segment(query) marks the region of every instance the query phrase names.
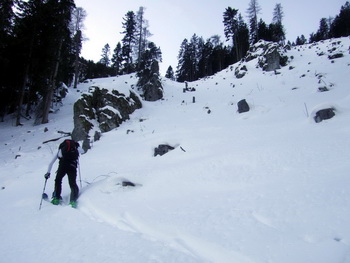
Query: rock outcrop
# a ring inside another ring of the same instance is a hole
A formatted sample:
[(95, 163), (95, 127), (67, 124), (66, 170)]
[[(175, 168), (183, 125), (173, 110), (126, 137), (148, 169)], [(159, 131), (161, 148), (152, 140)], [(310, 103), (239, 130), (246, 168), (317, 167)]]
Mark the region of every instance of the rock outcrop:
[(110, 91), (106, 89), (102, 89), (98, 87), (91, 87), (88, 93), (82, 95), (82, 98), (77, 101), (74, 105), (74, 129), (72, 133), (72, 138), (75, 140), (84, 140), (93, 136), (100, 132), (107, 132), (119, 126), (123, 122), (128, 119), (131, 113), (142, 107), (141, 101), (137, 95), (131, 91), (128, 97), (124, 94), (122, 94), (115, 90)]

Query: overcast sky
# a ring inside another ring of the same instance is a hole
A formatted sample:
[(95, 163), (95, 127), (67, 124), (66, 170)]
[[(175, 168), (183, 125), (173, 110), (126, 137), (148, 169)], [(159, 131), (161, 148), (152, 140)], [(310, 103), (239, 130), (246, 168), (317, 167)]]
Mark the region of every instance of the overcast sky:
[[(145, 7), (145, 17), (149, 22), (149, 29), (153, 36), (149, 39), (160, 47), (163, 55), (163, 62), (160, 66), (163, 75), (170, 64), (176, 71), (177, 63), (177, 57), (181, 43), (185, 38), (190, 39), (194, 33), (206, 39), (214, 35), (221, 35), (224, 42), (223, 13), (227, 7), (237, 8), (247, 22), (246, 11), (249, 5), (250, 0), (98, 0), (75, 0), (76, 5), (85, 9), (87, 13), (84, 35), (89, 39), (83, 43), (82, 57), (96, 61), (100, 60), (103, 46), (108, 43), (113, 51), (117, 44), (122, 38), (122, 21), (128, 11), (137, 12), (140, 6)], [(345, 4), (347, 0), (258, 0), (261, 10), (258, 19), (262, 18), (267, 24), (271, 23), (273, 10), (277, 2), (281, 3), (284, 13), (283, 24), (285, 28), (287, 40), (293, 41), (303, 33), (308, 40), (310, 33), (318, 31), (320, 18), (334, 16), (339, 13), (341, 6)]]

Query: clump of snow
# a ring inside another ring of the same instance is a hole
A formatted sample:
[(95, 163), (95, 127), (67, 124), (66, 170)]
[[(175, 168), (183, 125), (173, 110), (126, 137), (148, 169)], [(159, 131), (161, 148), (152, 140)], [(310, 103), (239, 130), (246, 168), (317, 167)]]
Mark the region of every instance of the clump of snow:
[[(0, 220), (0, 235), (3, 239), (0, 245), (1, 262), (175, 262), (231, 262), (310, 263), (349, 262), (350, 228), (349, 156), (350, 142), (350, 95), (348, 86), (350, 58), (346, 48), (350, 46), (349, 37), (335, 40), (341, 43), (336, 49), (345, 55), (331, 61), (326, 55), (319, 56), (320, 51), (327, 55), (334, 39), (314, 45), (294, 47), (286, 53), (293, 68), (283, 67), (278, 75), (256, 69), (254, 60), (246, 64), (249, 73), (244, 78), (236, 79), (233, 71), (227, 69), (210, 78), (190, 83), (197, 91), (184, 93), (185, 84), (163, 79), (164, 100), (153, 102), (143, 102), (143, 108), (137, 111), (117, 129), (104, 134), (88, 153), (81, 156), (79, 178), (82, 186), (78, 209), (73, 209), (65, 205), (56, 207), (47, 202), (38, 210), (47, 167), (61, 140), (41, 143), (62, 136), (57, 131), (73, 131), (73, 103), (91, 86), (112, 89), (118, 87), (124, 95), (136, 82), (136, 78), (132, 76), (92, 80), (79, 86), (77, 90), (70, 90), (59, 111), (50, 115), (50, 124), (33, 127), (30, 120), (21, 127), (14, 127), (9, 115), (1, 127), (0, 145), (1, 166), (0, 185), (0, 205), (2, 209)], [(314, 112), (324, 106), (332, 106), (338, 111), (335, 117), (317, 124), (311, 119)], [(163, 156), (153, 157), (153, 149), (164, 142), (177, 148)], [(237, 102), (245, 98), (250, 106), (250, 112), (237, 114)], [(319, 72), (326, 84), (333, 87), (328, 92), (319, 92)], [(70, 190), (66, 178), (63, 184), (64, 203), (68, 203)], [(50, 195), (53, 190), (54, 172), (47, 184), (45, 191)], [(134, 187), (123, 187), (122, 180), (128, 180), (138, 185)]]

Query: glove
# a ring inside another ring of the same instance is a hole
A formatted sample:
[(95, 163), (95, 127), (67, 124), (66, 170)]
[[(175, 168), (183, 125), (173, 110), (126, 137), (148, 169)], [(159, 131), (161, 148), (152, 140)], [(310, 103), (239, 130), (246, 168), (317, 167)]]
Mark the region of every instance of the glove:
[(50, 173), (47, 173), (44, 175), (45, 179), (49, 179), (50, 177)]

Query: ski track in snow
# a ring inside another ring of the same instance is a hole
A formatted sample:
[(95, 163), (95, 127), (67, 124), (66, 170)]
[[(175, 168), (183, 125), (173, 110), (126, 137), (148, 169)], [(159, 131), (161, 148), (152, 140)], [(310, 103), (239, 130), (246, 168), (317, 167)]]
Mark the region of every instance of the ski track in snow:
[(96, 206), (91, 205), (91, 200), (90, 200), (85, 203), (84, 201), (80, 210), (93, 220), (100, 222), (104, 222), (123, 231), (130, 231), (139, 234), (144, 238), (153, 242), (162, 242), (175, 249), (199, 259), (199, 262), (215, 262), (230, 263), (234, 262), (247, 263), (254, 263), (249, 258), (244, 256), (237, 252), (231, 251), (219, 246), (214, 243), (203, 240), (179, 231), (168, 225), (166, 229), (159, 229), (154, 225), (148, 224), (127, 213), (120, 215), (111, 217), (110, 214), (106, 214)]
[[(9, 115), (5, 123), (0, 123), (2, 134), (0, 139), (1, 147), (0, 204), (2, 211), (0, 218), (0, 263), (49, 261), (55, 263), (73, 262), (180, 263), (346, 263), (350, 262), (350, 193), (349, 189), (350, 129), (350, 110), (349, 75), (350, 71), (349, 38), (337, 40), (328, 40), (318, 44), (292, 48), (287, 53), (290, 59), (288, 66), (279, 70), (279, 75), (256, 68), (256, 59), (247, 63), (248, 72), (242, 80), (234, 78), (234, 66), (205, 79), (188, 84), (197, 91), (183, 93), (184, 84), (163, 79), (165, 99), (155, 102), (143, 102), (143, 108), (132, 114), (131, 118), (116, 129), (104, 135), (80, 161), (83, 184), (78, 209), (62, 206), (54, 207), (46, 201), (38, 212), (38, 199), (43, 189), (43, 176), (60, 141), (43, 144), (46, 140), (60, 137), (58, 131), (72, 131), (73, 103), (92, 86), (115, 88), (126, 94), (136, 81), (135, 75), (92, 80), (79, 86), (78, 90), (71, 90), (59, 111), (50, 115), (50, 124), (33, 127), (32, 120), (25, 121), (22, 127), (14, 127)], [(313, 119), (316, 111), (324, 107), (335, 107), (336, 117), (316, 124)], [(153, 157), (153, 149), (163, 142), (175, 146), (174, 150), (163, 156)], [(244, 114), (237, 114), (237, 102), (245, 98), (252, 109)], [(326, 55), (334, 48), (343, 52), (344, 57), (330, 61)], [(67, 204), (70, 191), (65, 177), (63, 184), (63, 197)], [(50, 196), (53, 189), (54, 169), (45, 191)], [(137, 187), (121, 187), (123, 178), (137, 183)], [(329, 92), (318, 92), (320, 86), (329, 86)], [(322, 50), (325, 55), (317, 56)]]

